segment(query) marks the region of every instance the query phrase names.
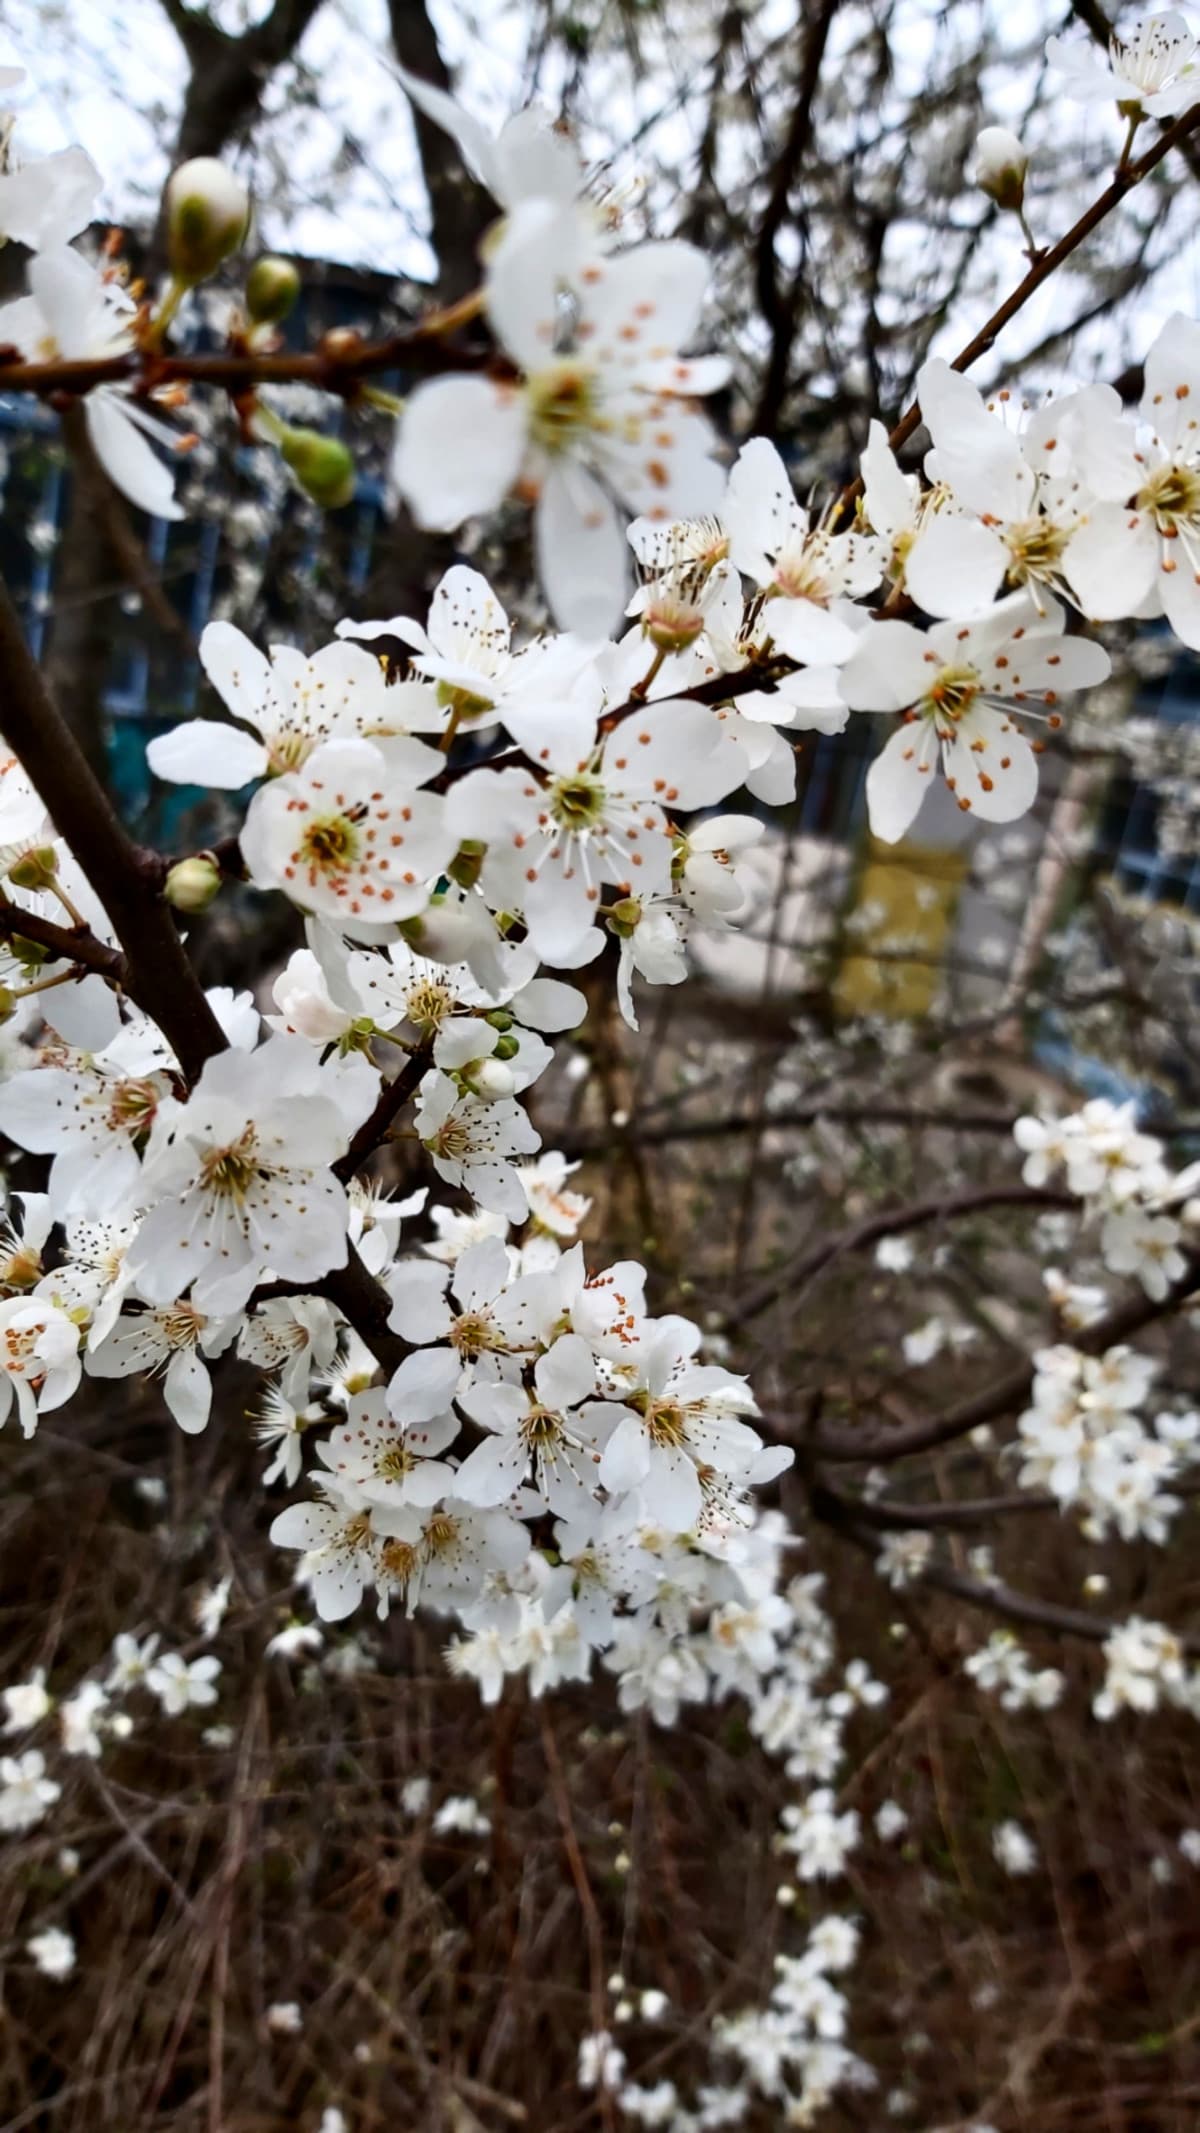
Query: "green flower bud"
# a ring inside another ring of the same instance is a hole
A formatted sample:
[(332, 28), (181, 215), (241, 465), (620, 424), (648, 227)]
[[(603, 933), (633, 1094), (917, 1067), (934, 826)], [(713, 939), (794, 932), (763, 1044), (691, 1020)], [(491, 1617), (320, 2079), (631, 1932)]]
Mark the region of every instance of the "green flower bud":
[(498, 1039), (492, 1055), (496, 1060), (507, 1061), (517, 1056), (519, 1049), (518, 1039), (513, 1034), (502, 1034)]
[(483, 1018), (488, 1025), (503, 1033), (509, 1032), (513, 1026), (513, 1016), (507, 1009), (497, 1008), (487, 1013)]
[(169, 178), (165, 193), (168, 265), (177, 281), (191, 285), (208, 278), (244, 241), (249, 228), (250, 210), (249, 194), (241, 180), (215, 157), (198, 157), (183, 163)]
[(354, 495), (356, 486), (356, 472), (353, 459), (347, 447), (339, 440), (305, 428), (286, 429), (280, 440), (281, 455), (306, 494), (323, 509), (338, 509), (350, 502)]
[(165, 899), (172, 907), (186, 913), (195, 914), (206, 910), (220, 890), (222, 878), (219, 867), (207, 854), (199, 854), (183, 859), (171, 867), (167, 875), (163, 891)]
[(299, 296), (301, 285), (299, 272), (291, 262), (272, 256), (264, 256), (255, 262), (247, 277), (244, 294), (246, 313), (254, 324), (277, 324), (289, 315)]

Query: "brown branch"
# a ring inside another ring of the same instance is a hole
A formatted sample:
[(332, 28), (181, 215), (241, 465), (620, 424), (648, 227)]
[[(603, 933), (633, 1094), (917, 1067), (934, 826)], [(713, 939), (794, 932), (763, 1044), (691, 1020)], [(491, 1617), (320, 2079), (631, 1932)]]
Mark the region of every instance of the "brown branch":
[[(1117, 170), (1109, 185), (1055, 245), (1038, 255), (1024, 278), (952, 360), (950, 367), (963, 373), (992, 348), (1000, 333), (1022, 309), (1029, 299), (1076, 250), (1141, 179), (1148, 175), (1175, 147), (1185, 142), (1200, 122), (1200, 104), (1193, 105), (1166, 128), (1155, 143), (1139, 160)], [(896, 451), (918, 428), (922, 419), (920, 404), (915, 400), (890, 433), (889, 444)], [(840, 514), (864, 493), (861, 475), (840, 496), (838, 508)]]
[[(892, 1433), (862, 1433), (852, 1430), (829, 1429), (814, 1436), (810, 1446), (813, 1456), (836, 1462), (891, 1462), (913, 1453), (934, 1449), (1023, 1405), (1032, 1389), (1036, 1367), (1027, 1361), (979, 1393), (952, 1406), (942, 1414)], [(1200, 1253), (1192, 1253), (1186, 1271), (1159, 1302), (1140, 1293), (1073, 1334), (1071, 1345), (1082, 1353), (1096, 1356), (1170, 1314), (1200, 1289)]]
[(978, 1113), (927, 1112), (900, 1105), (814, 1101), (760, 1114), (740, 1112), (697, 1118), (655, 1120), (639, 1126), (635, 1119), (617, 1134), (596, 1129), (569, 1130), (556, 1136), (555, 1145), (565, 1154), (584, 1158), (607, 1153), (617, 1140), (632, 1141), (643, 1147), (738, 1136), (764, 1125), (768, 1131), (831, 1121), (868, 1126), (902, 1126), (917, 1131), (974, 1132), (1010, 1136), (1015, 1121), (1013, 1115), (986, 1112)]
[[(1044, 1630), (1056, 1636), (1068, 1636), (1103, 1645), (1122, 1625), (1118, 1622), (1023, 1594), (999, 1580), (977, 1579), (943, 1564), (930, 1564), (912, 1580), (912, 1585), (947, 1593), (974, 1607), (1020, 1624)], [(873, 1560), (878, 1554), (875, 1537), (856, 1524), (841, 1499), (818, 1487), (811, 1493), (814, 1514)], [(1179, 1635), (1179, 1644), (1190, 1654), (1200, 1653), (1200, 1635)]]
[(888, 1236), (944, 1220), (951, 1220), (993, 1207), (1011, 1206), (1039, 1209), (1076, 1207), (1078, 1203), (1073, 1196), (1012, 1183), (993, 1187), (971, 1188), (952, 1195), (941, 1195), (868, 1217), (859, 1223), (782, 1263), (734, 1303), (730, 1312), (731, 1323), (740, 1324), (761, 1313), (792, 1287), (809, 1282), (834, 1260)]
[(303, 382), (326, 392), (352, 397), (363, 379), (394, 367), (431, 372), (477, 370), (496, 363), (487, 353), (446, 346), (443, 339), (478, 308), (473, 298), (460, 305), (432, 311), (413, 326), (375, 343), (326, 339), (314, 352), (171, 354), (136, 347), (108, 357), (35, 362), (18, 359), (0, 362), (0, 390), (28, 392), (45, 398), (60, 394), (79, 395), (103, 385), (131, 384), (141, 396), (167, 384), (192, 383), (222, 388), (236, 396), (259, 384)]
[(778, 160), (767, 205), (758, 234), (755, 251), (755, 283), (760, 309), (772, 335), (770, 353), (752, 426), (753, 433), (769, 433), (774, 428), (786, 391), (792, 350), (803, 291), (802, 277), (796, 272), (786, 293), (781, 289), (775, 245), (788, 211), (791, 191), (812, 140), (814, 109), (828, 38), (839, 0), (822, 0), (818, 10), (806, 24), (802, 60), (787, 137)]
[[(932, 1564), (920, 1575), (920, 1584), (953, 1595), (973, 1607), (999, 1615), (1004, 1619), (1046, 1630), (1054, 1634), (1077, 1637), (1093, 1643), (1105, 1643), (1122, 1625), (1118, 1622), (1097, 1618), (1083, 1611), (1028, 1597), (1000, 1581), (978, 1580), (947, 1566)], [(1190, 1654), (1200, 1653), (1200, 1636), (1180, 1634), (1178, 1642)]]
[(1022, 1490), (995, 1496), (956, 1501), (904, 1503), (896, 1499), (838, 1498), (848, 1515), (867, 1526), (886, 1531), (906, 1531), (914, 1529), (967, 1528), (982, 1526), (997, 1518), (1058, 1510), (1062, 1508), (1054, 1496), (1038, 1490)]
[(207, 1059), (225, 1046), (225, 1037), (184, 952), (169, 908), (149, 887), (139, 850), (130, 840), (49, 693), (27, 643), (6, 586), (0, 580), (0, 673), (3, 677), (3, 728), (6, 740), (21, 761), (61, 835), (101, 899), (126, 956), (125, 983), (131, 997), (153, 1017), (173, 1047), (187, 1078), (194, 1079)]
[(55, 958), (67, 960), (85, 970), (97, 973), (114, 985), (126, 989), (128, 977), (126, 958), (119, 951), (99, 941), (89, 929), (63, 926), (0, 900), (0, 940), (26, 939), (48, 950)]
[(345, 1154), (332, 1165), (333, 1173), (344, 1183), (349, 1181), (385, 1140), (391, 1127), (415, 1091), (431, 1060), (431, 1050), (427, 1045), (415, 1050), (391, 1081), (385, 1082), (373, 1110), (354, 1135)]

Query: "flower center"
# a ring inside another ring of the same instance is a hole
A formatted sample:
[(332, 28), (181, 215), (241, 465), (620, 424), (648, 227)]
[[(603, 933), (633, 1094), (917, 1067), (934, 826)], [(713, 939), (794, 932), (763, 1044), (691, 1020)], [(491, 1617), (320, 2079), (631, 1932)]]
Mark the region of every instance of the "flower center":
[(430, 1030), (437, 1030), (455, 1004), (453, 996), (447, 987), (432, 979), (422, 979), (413, 986), (406, 996), (406, 1012), (410, 1020)]
[(393, 1444), (381, 1454), (376, 1463), (376, 1472), (381, 1478), (401, 1480), (413, 1470), (416, 1463), (413, 1455), (402, 1442)]
[(948, 666), (941, 669), (922, 701), (922, 710), (936, 721), (947, 721), (955, 725), (964, 716), (981, 692), (980, 676), (973, 667), (965, 666), (957, 668)]
[(4, 1354), (4, 1368), (12, 1376), (25, 1376), (25, 1366), (33, 1358), (41, 1328), (31, 1327), (22, 1329), (10, 1328), (5, 1331), (3, 1344)]
[(502, 1351), (506, 1345), (489, 1314), (481, 1311), (463, 1313), (452, 1324), (449, 1333), (449, 1344), (468, 1360), (473, 1360), (486, 1351)]
[(444, 1512), (434, 1516), (425, 1528), (424, 1540), (427, 1553), (432, 1556), (451, 1552), (458, 1543), (459, 1535), (459, 1520)]
[(1042, 519), (1023, 522), (1010, 528), (1006, 539), (1011, 559), (1008, 570), (1009, 580), (1018, 583), (1048, 578), (1058, 570), (1070, 537), (1070, 530), (1049, 520)]
[(832, 589), (822, 567), (823, 557), (813, 541), (785, 548), (777, 558), (771, 590), (784, 597), (807, 600), (821, 606), (827, 606), (832, 595)]
[(536, 442), (552, 455), (562, 453), (584, 432), (597, 426), (597, 399), (595, 374), (591, 367), (573, 358), (566, 358), (529, 377), (525, 387), (529, 407), (531, 432)]
[(662, 1448), (677, 1449), (684, 1444), (686, 1432), (686, 1420), (685, 1413), (678, 1403), (667, 1401), (649, 1403), (646, 1413), (646, 1426), (652, 1442)]
[(271, 737), (268, 750), (270, 768), (277, 775), (300, 768), (323, 736), (316, 734), (307, 734), (293, 730), (285, 729)]
[(162, 1330), (173, 1349), (186, 1349), (195, 1347), (205, 1324), (203, 1315), (184, 1301), (174, 1306), (161, 1320)]
[(450, 1116), (439, 1129), (431, 1141), (425, 1144), (434, 1152), (449, 1160), (456, 1161), (464, 1160), (471, 1151), (471, 1136), (468, 1124), (463, 1120)]
[(560, 1441), (563, 1435), (561, 1418), (557, 1412), (536, 1406), (530, 1409), (520, 1426), (521, 1438), (532, 1451)]
[(684, 650), (698, 638), (704, 627), (704, 612), (690, 597), (686, 589), (661, 589), (648, 600), (642, 614), (642, 625), (645, 633), (656, 648), (667, 652)]
[(567, 831), (576, 833), (599, 824), (604, 814), (605, 788), (598, 778), (584, 776), (556, 780), (549, 791), (549, 807), (554, 820)]
[(400, 1584), (407, 1584), (417, 1569), (419, 1560), (417, 1548), (411, 1543), (395, 1538), (386, 1541), (381, 1552), (382, 1567), (390, 1578)]
[(253, 1126), (248, 1124), (237, 1141), (222, 1148), (211, 1149), (204, 1158), (201, 1167), (201, 1181), (206, 1190), (218, 1197), (241, 1202), (251, 1184), (259, 1174), (256, 1156), (256, 1139)]
[(468, 722), (494, 709), (493, 700), (443, 679), (438, 681), (436, 693), (439, 706), (450, 711), (461, 722)]
[(18, 1245), (0, 1265), (0, 1287), (21, 1289), (31, 1288), (42, 1278), (43, 1270), (40, 1254), (30, 1246)]
[(1155, 519), (1159, 531), (1167, 535), (1174, 535), (1182, 524), (1193, 528), (1200, 519), (1200, 471), (1176, 463), (1160, 469), (1139, 492), (1136, 501), (1139, 508), (1149, 511)]
[(321, 872), (344, 873), (359, 857), (359, 840), (354, 823), (348, 816), (340, 814), (314, 820), (307, 825), (299, 841), (298, 856), (310, 869)]
[(160, 1091), (154, 1082), (148, 1079), (131, 1079), (118, 1083), (110, 1098), (107, 1119), (111, 1130), (127, 1133), (132, 1139), (148, 1130), (153, 1123), (160, 1098)]

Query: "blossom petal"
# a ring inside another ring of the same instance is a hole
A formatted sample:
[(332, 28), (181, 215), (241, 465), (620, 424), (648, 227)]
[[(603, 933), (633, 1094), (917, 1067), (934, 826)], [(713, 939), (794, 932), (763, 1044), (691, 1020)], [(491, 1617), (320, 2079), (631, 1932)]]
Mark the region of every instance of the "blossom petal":
[(937, 759), (937, 742), (932, 727), (923, 721), (919, 726), (904, 725), (891, 736), (868, 770), (866, 785), (871, 833), (885, 843), (900, 841), (914, 821), (932, 781)]
[(995, 598), (1006, 570), (1007, 552), (999, 534), (974, 520), (939, 512), (919, 533), (905, 562), (904, 588), (925, 612), (936, 617), (968, 616), (988, 607)]
[(185, 515), (173, 496), (173, 475), (139, 430), (117, 394), (100, 389), (89, 395), (84, 406), (89, 435), (94, 451), (110, 480), (135, 506), (155, 518), (176, 521)]
[(179, 1349), (172, 1356), (164, 1376), (164, 1398), (167, 1406), (180, 1428), (191, 1435), (205, 1429), (211, 1411), (212, 1387), (210, 1375), (193, 1349)]
[(1158, 541), (1150, 515), (1127, 510), (1118, 503), (1094, 505), (1067, 545), (1062, 567), (1086, 614), (1093, 620), (1118, 619), (1136, 612), (1154, 584)]
[(447, 1410), (461, 1374), (461, 1361), (452, 1349), (437, 1348), (418, 1352), (405, 1358), (388, 1382), (387, 1395), (389, 1413), (407, 1425), (429, 1420)]
[(569, 1408), (591, 1398), (595, 1390), (595, 1362), (589, 1345), (580, 1335), (563, 1334), (538, 1361), (535, 1370), (535, 1382), (539, 1398), (546, 1406), (556, 1409)]
[(234, 791), (266, 774), (269, 764), (268, 752), (262, 743), (238, 728), (218, 720), (200, 719), (183, 721), (171, 731), (154, 737), (147, 745), (146, 754), (151, 771), (164, 781), (202, 786), (209, 789)]
[(393, 460), (393, 478), (418, 523), (433, 530), (451, 530), (473, 515), (496, 508), (517, 477), (526, 446), (527, 420), (524, 400), (516, 390), (479, 377), (438, 378), (412, 394), (399, 420)]
[(553, 466), (547, 478), (537, 510), (536, 537), (539, 576), (558, 625), (595, 642), (617, 626), (627, 593), (627, 548), (614, 505), (597, 481), (580, 466)]

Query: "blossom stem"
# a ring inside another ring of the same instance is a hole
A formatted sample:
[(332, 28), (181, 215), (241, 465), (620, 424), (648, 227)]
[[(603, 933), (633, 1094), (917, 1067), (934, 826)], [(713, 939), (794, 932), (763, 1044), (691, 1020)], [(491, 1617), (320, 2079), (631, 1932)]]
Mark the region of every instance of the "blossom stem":
[(1127, 130), (1117, 166), (1118, 174), (1128, 169), (1137, 132), (1145, 115), (1139, 108), (1129, 112)]
[(31, 997), (37, 994), (47, 992), (68, 983), (74, 982), (77, 974), (75, 970), (71, 969), (23, 986), (11, 988), (13, 999), (22, 999)]
[(86, 921), (56, 877), (50, 880), (47, 885), (66, 912), (73, 926), (86, 929)]
[(380, 387), (364, 386), (360, 396), (361, 400), (394, 415), (399, 415), (403, 410), (406, 403), (403, 397)]
[(665, 661), (666, 653), (665, 648), (659, 647), (656, 651), (652, 662), (646, 674), (630, 691), (629, 702), (634, 703), (643, 703)]
[(165, 333), (181, 306), (192, 285), (172, 276), (158, 310), (151, 320), (146, 331), (143, 344), (147, 349), (156, 350), (161, 347)]

